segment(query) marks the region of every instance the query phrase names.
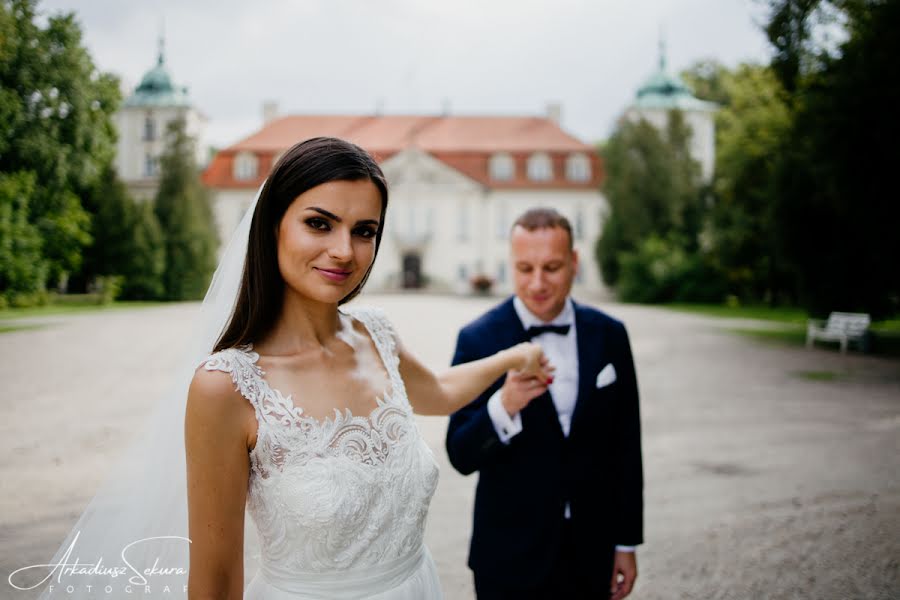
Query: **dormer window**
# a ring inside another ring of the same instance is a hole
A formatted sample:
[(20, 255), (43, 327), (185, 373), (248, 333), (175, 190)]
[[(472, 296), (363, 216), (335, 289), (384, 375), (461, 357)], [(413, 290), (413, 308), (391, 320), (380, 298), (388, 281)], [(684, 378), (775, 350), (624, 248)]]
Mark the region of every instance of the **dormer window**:
[(491, 179), (498, 181), (508, 181), (513, 179), (515, 175), (515, 164), (512, 156), (507, 153), (498, 153), (491, 156), (489, 166), (490, 175)]
[(258, 162), (257, 158), (254, 154), (247, 152), (242, 152), (236, 155), (234, 163), (234, 177), (238, 180), (251, 180), (257, 178), (258, 166)]
[(585, 182), (591, 180), (591, 165), (590, 160), (586, 155), (578, 153), (569, 155), (566, 161), (566, 176), (569, 181), (578, 182)]
[(533, 181), (548, 181), (553, 179), (553, 168), (551, 159), (549, 155), (545, 153), (540, 152), (529, 156), (527, 169), (528, 171), (528, 178)]

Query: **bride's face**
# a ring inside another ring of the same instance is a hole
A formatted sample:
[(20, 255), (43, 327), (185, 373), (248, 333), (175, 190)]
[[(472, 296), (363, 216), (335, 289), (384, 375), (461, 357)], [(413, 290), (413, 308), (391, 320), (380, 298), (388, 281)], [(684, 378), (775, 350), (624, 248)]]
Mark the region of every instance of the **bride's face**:
[(373, 262), (382, 201), (377, 187), (369, 180), (352, 181), (332, 181), (313, 188), (298, 196), (288, 208), (278, 227), (277, 252), (279, 269), (288, 289), (304, 297), (320, 302), (336, 304), (358, 285)]

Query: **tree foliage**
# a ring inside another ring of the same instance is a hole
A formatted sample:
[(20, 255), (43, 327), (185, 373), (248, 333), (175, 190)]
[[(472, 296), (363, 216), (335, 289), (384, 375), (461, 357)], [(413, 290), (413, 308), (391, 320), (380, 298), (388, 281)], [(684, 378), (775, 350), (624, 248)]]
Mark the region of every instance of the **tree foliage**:
[[(638, 273), (633, 254), (646, 257), (654, 254), (655, 248), (641, 248), (652, 237), (667, 245), (690, 252), (696, 250), (701, 221), (703, 188), (699, 166), (689, 154), (690, 129), (679, 112), (673, 111), (669, 116), (666, 129), (662, 132), (645, 120), (624, 120), (603, 149), (607, 173), (605, 192), (611, 208), (595, 250), (604, 280), (608, 285), (617, 285), (623, 277), (636, 277), (646, 280), (645, 273), (661, 273), (658, 269)], [(659, 301), (669, 296), (668, 285), (653, 286), (660, 294), (649, 294)], [(620, 290), (624, 298), (636, 298), (628, 292), (639, 287), (628, 282)], [(642, 292), (640, 300), (649, 300)]]
[(732, 71), (717, 63), (703, 62), (692, 67), (682, 76), (696, 88), (714, 95), (720, 107), (716, 115), (716, 170), (712, 188), (714, 201), (706, 216), (706, 237), (710, 260), (715, 264), (728, 294), (749, 302), (788, 300), (793, 296), (792, 276), (781, 255), (775, 216), (776, 202), (774, 181), (780, 158), (781, 146), (791, 124), (791, 115), (780, 84), (769, 67), (744, 63)]
[(163, 297), (162, 277), (165, 266), (165, 259), (162, 232), (151, 202), (137, 202), (130, 195), (111, 167), (104, 172), (97, 186), (86, 204), (92, 215), (92, 230), (93, 244), (87, 249), (83, 273), (90, 282), (100, 277), (118, 276), (122, 278), (120, 298), (132, 300), (151, 300)]
[(36, 0), (2, 0), (0, 7), (0, 157), (0, 173), (33, 173), (35, 182), (29, 204), (28, 222), (38, 229), (42, 241), (40, 251), (52, 280), (59, 280), (80, 267), (83, 248), (90, 243), (90, 217), (82, 205), (82, 200), (114, 157), (115, 133), (111, 118), (120, 100), (117, 78), (97, 70), (82, 43), (80, 28), (73, 14), (50, 15), (45, 26), (38, 25)]
[[(793, 123), (785, 136), (775, 182), (776, 218), (785, 255), (795, 270), (802, 302), (815, 314), (836, 310), (862, 310), (881, 317), (900, 310), (900, 237), (895, 234), (900, 217), (894, 174), (897, 153), (892, 151), (900, 134), (900, 80), (894, 75), (900, 42), (896, 32), (900, 24), (900, 3), (895, 0), (851, 0), (810, 2), (810, 10), (791, 9), (792, 1), (772, 1), (772, 22), (779, 26), (767, 30), (779, 54), (773, 64), (786, 90), (792, 91)], [(818, 44), (814, 26), (810, 26), (811, 11), (835, 15), (836, 10), (846, 30), (846, 41), (836, 49)], [(796, 32), (797, 39), (790, 44), (784, 43), (781, 31)]]
[(168, 125), (166, 133), (167, 149), (160, 158), (161, 170), (160, 184), (155, 201), (155, 213), (162, 228), (164, 237), (165, 270), (163, 276), (164, 297), (171, 300), (185, 300), (202, 298), (215, 267), (218, 241), (214, 218), (207, 190), (201, 185), (198, 169), (194, 159), (193, 143), (186, 133), (184, 120), (175, 120)]
[(15, 174), (0, 174), (0, 305), (28, 304), (30, 299), (43, 291), (47, 272), (47, 264), (41, 253), (41, 239), (36, 227), (28, 221), (29, 203), (34, 193), (35, 186), (34, 175), (30, 173), (17, 173)]
[[(900, 212), (893, 175), (897, 153), (891, 150), (900, 136), (900, 78), (893, 76), (900, 51), (900, 3), (896, 0), (764, 0), (771, 11), (764, 28), (775, 50), (771, 65), (741, 65), (732, 70), (711, 61), (697, 64), (682, 75), (699, 96), (718, 103), (716, 171), (708, 207), (699, 208), (700, 218), (679, 223), (663, 217), (667, 206), (677, 214), (685, 204), (659, 190), (667, 186), (678, 189), (677, 178), (664, 176), (678, 152), (652, 139), (651, 133), (621, 128), (607, 149), (608, 194), (612, 208), (599, 248), (606, 282), (617, 283), (623, 296), (648, 301), (680, 297), (697, 300), (724, 292), (747, 302), (799, 303), (816, 316), (836, 310), (865, 311), (877, 318), (898, 313), (900, 305), (900, 237), (896, 235)], [(692, 224), (699, 224), (696, 248), (690, 248)]]

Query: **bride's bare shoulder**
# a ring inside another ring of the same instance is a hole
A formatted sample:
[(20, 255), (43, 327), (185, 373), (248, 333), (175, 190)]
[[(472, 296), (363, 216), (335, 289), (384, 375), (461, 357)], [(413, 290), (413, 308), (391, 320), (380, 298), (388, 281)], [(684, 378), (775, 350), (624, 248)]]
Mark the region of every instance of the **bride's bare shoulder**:
[(226, 349), (214, 353), (207, 357), (197, 366), (190, 386), (189, 397), (220, 399), (224, 397), (241, 398), (240, 390), (237, 384), (242, 378), (246, 378), (247, 371), (254, 369), (252, 364), (257, 356), (237, 349)]
[(214, 353), (201, 362), (194, 372), (188, 393), (188, 410), (202, 413), (211, 418), (220, 418), (227, 415), (236, 415), (244, 421), (255, 423), (253, 401), (250, 395), (245, 398), (247, 387), (252, 381), (257, 369), (254, 365), (258, 355), (246, 349), (228, 349)]
[(257, 425), (254, 410), (237, 389), (230, 373), (216, 370), (207, 370), (202, 364), (195, 372), (188, 393), (185, 415), (186, 434), (190, 437), (198, 436), (214, 440), (218, 443), (231, 443), (226, 440), (241, 440), (246, 443), (248, 449), (252, 449), (255, 443)]
[(211, 401), (220, 402), (225, 398), (240, 399), (240, 394), (237, 389), (230, 373), (217, 370), (207, 369), (205, 364), (201, 364), (195, 371), (189, 390), (189, 402), (192, 398), (198, 401), (207, 402)]

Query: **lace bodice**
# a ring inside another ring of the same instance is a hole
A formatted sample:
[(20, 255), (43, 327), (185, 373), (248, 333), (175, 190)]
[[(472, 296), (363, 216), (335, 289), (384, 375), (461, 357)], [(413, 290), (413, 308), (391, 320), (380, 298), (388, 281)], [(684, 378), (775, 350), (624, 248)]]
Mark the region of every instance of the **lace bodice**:
[(410, 554), (421, 547), (428, 505), (437, 484), (438, 470), (433, 454), (419, 434), (400, 374), (396, 335), (381, 310), (370, 308), (346, 308), (342, 311), (363, 323), (371, 336), (388, 374), (391, 389), (377, 400), (377, 407), (367, 416), (352, 415), (348, 409), (322, 421), (306, 415), (302, 409), (303, 399), (287, 397), (269, 386), (257, 361), (259, 357), (250, 347), (223, 350), (207, 358), (204, 368), (230, 373), (237, 389), (254, 407), (258, 424), (258, 439), (250, 456), (251, 466), (247, 507), (259, 533), (262, 568), (283, 573), (323, 573), (375, 566)]

